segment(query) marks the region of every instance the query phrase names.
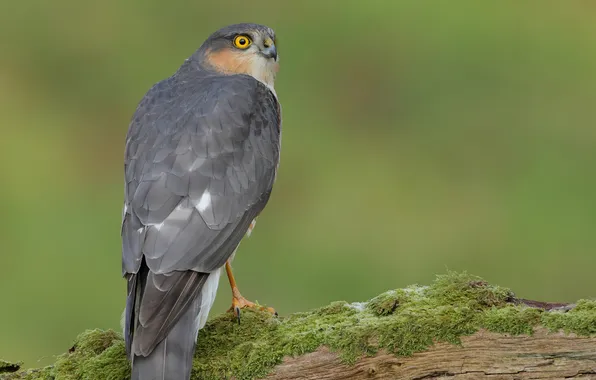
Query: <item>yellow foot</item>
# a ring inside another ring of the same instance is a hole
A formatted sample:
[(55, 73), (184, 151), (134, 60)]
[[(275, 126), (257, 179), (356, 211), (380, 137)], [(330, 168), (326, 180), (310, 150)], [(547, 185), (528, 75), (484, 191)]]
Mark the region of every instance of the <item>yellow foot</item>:
[(239, 323), (240, 323), (240, 313), (241, 309), (246, 308), (254, 308), (260, 310), (269, 312), (277, 317), (278, 314), (274, 308), (262, 306), (249, 301), (243, 297), (240, 293), (236, 287), (232, 289), (233, 296), (232, 305), (228, 311), (233, 311)]

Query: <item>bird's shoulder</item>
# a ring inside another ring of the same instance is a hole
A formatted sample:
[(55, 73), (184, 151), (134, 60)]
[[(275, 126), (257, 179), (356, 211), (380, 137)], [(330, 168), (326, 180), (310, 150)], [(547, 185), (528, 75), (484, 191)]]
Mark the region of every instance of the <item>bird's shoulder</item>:
[(253, 119), (271, 124), (280, 124), (280, 106), (275, 93), (264, 84), (249, 75), (240, 74), (234, 75), (210, 74), (184, 75), (176, 74), (159, 82), (150, 88), (139, 103), (130, 123), (127, 135), (127, 140), (134, 138), (138, 140), (160, 133), (169, 134), (175, 133), (178, 129), (186, 127), (188, 123), (196, 124), (197, 120), (206, 121), (224, 118), (231, 115), (236, 116), (237, 126), (248, 126)]

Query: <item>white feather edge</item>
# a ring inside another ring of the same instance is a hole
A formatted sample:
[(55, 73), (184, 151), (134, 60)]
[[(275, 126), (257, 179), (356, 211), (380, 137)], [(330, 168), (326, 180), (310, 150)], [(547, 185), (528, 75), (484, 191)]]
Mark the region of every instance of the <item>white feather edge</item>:
[(210, 310), (212, 307), (216, 297), (222, 268), (220, 268), (210, 274), (201, 291), (201, 308), (196, 320), (197, 320), (197, 329), (196, 333), (203, 328), (207, 321)]

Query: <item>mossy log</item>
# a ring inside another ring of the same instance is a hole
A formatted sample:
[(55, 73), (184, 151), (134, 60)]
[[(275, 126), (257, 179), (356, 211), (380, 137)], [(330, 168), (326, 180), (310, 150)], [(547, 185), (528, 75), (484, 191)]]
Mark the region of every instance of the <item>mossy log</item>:
[[(435, 378), (472, 379), (596, 379), (596, 300), (581, 300), (572, 305), (543, 303), (518, 299), (510, 290), (488, 284), (479, 278), (463, 273), (451, 273), (439, 276), (431, 286), (414, 286), (387, 292), (363, 303), (336, 302), (316, 310), (276, 318), (265, 312), (245, 310), (242, 315), (242, 323), (238, 324), (230, 313), (214, 317), (199, 334), (192, 379), (428, 379)], [(58, 356), (54, 365), (39, 369), (20, 369), (19, 365), (0, 361), (0, 379), (107, 380), (129, 379), (130, 371), (121, 334), (110, 330), (90, 330), (79, 335), (67, 353)]]

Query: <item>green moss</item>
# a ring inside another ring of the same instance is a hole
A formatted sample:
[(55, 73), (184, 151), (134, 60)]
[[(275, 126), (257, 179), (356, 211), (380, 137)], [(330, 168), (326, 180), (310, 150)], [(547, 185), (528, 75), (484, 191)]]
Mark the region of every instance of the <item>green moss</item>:
[(54, 380), (54, 377), (50, 374), (52, 367), (50, 366), (38, 369), (32, 369), (22, 370), (18, 371), (21, 363), (14, 364), (0, 360), (0, 379), (5, 380), (15, 379), (26, 380)]
[(263, 368), (271, 365), (280, 360), (267, 346), (278, 334), (279, 321), (266, 312), (248, 310), (244, 309), (241, 315), (241, 321), (239, 325), (231, 313), (221, 315), (211, 321), (206, 328), (200, 331), (197, 346), (193, 371), (194, 377), (204, 379), (215, 379), (228, 378), (233, 374), (254, 371), (256, 375), (264, 374)]
[(3, 373), (10, 373), (19, 370), (22, 365), (22, 363), (21, 362), (17, 363), (13, 363), (2, 360), (0, 360), (0, 374)]
[(40, 380), (73, 380), (78, 379), (119, 380), (130, 378), (130, 369), (125, 355), (124, 342), (119, 334), (111, 330), (89, 330), (78, 336), (69, 352), (59, 356), (53, 366), (35, 370), (25, 370), (9, 375), (0, 378), (4, 380), (15, 379)]
[[(402, 294), (400, 294), (396, 291), (389, 291), (378, 296), (370, 300), (366, 306), (374, 315), (379, 316), (386, 316), (391, 314), (395, 312), (400, 303), (400, 299)], [(403, 302), (402, 298), (401, 302)]]
[(543, 310), (521, 306), (508, 306), (500, 308), (493, 307), (484, 313), (483, 327), (490, 331), (498, 333), (516, 335), (525, 334), (532, 335), (535, 326), (539, 324)]
[(465, 272), (461, 273), (449, 272), (445, 275), (439, 275), (434, 283), (429, 289), (427, 295), (436, 302), (446, 305), (466, 305), (472, 308), (477, 309), (494, 306), (503, 306), (509, 301), (513, 299), (513, 294), (509, 289), (489, 284), (479, 277), (470, 275)]
[(564, 330), (567, 333), (574, 333), (583, 336), (589, 336), (596, 335), (596, 301), (592, 300), (580, 300), (577, 303), (575, 308), (567, 312), (559, 311), (553, 311), (549, 313), (544, 313), (541, 320), (542, 324), (547, 327), (552, 331)]
[(61, 355), (56, 362), (52, 373), (57, 380), (70, 380), (91, 378), (99, 380), (116, 380), (130, 377), (129, 365), (126, 359), (124, 344), (121, 336), (112, 330), (105, 331), (99, 330), (89, 330), (79, 335), (69, 353)]
[(50, 374), (51, 370), (51, 367), (47, 367), (40, 369), (32, 369), (24, 370), (11, 374), (4, 374), (0, 373), (0, 379), (5, 380), (19, 379), (20, 380), (54, 380), (54, 377)]
[[(192, 379), (224, 379), (233, 376), (237, 379), (252, 379), (264, 377), (287, 356), (299, 356), (325, 346), (338, 353), (344, 362), (352, 363), (363, 355), (374, 355), (380, 348), (398, 355), (407, 355), (427, 349), (436, 342), (459, 344), (461, 337), (472, 334), (482, 328), (498, 333), (519, 334), (532, 334), (534, 327), (544, 325), (553, 330), (562, 330), (583, 335), (596, 334), (596, 301), (580, 301), (575, 309), (569, 312), (547, 312), (522, 306), (512, 306), (513, 294), (508, 289), (488, 284), (480, 278), (463, 273), (449, 273), (438, 277), (431, 286), (413, 286), (384, 293), (365, 303), (336, 302), (312, 311), (277, 318), (266, 312), (254, 310), (243, 310), (241, 324), (229, 312), (211, 320), (199, 334)], [(42, 370), (37, 377), (13, 377), (15, 378), (67, 380), (88, 378), (99, 379), (127, 379), (130, 372), (121, 336), (113, 331), (92, 330), (78, 336), (72, 351), (59, 357), (54, 367)]]

